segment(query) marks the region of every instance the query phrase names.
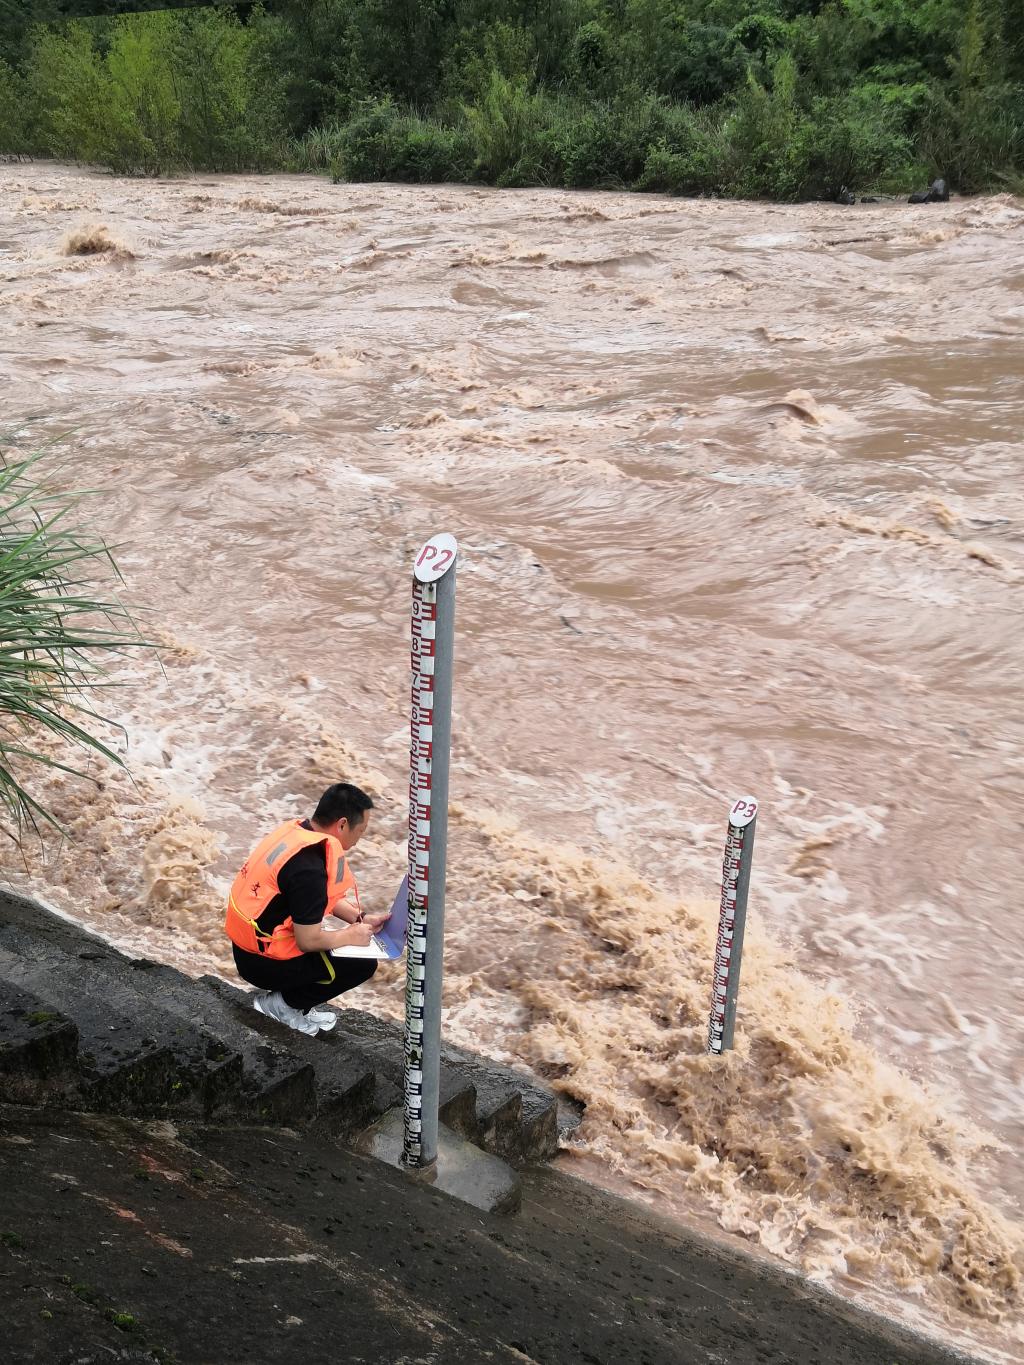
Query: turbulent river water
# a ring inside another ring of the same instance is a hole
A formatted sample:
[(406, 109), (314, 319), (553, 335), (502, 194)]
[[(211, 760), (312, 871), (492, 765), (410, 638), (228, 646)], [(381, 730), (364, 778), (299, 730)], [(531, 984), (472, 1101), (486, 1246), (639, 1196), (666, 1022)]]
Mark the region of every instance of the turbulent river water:
[[(930, 206), (778, 206), (539, 191), (339, 186), (303, 176), (129, 182), (56, 165), (0, 166), (0, 368), (3, 427), (21, 451), (70, 432), (50, 459), (62, 484), (103, 489), (90, 517), (118, 549), (126, 597), (160, 650), (128, 659), (102, 703), (135, 780), (97, 768), (98, 786), (56, 774), (38, 779), (74, 837), (7, 863), (7, 877), (117, 939), (194, 971), (230, 969), (219, 925), (226, 882), (257, 837), (342, 777), (369, 787), (379, 808), (357, 860), (365, 902), (387, 901), (403, 864), (408, 746), (408, 611), (411, 553), (435, 529), (460, 537), (445, 1028), (452, 1039), (527, 1066), (588, 1106), (562, 1162), (586, 1177), (741, 1237), (844, 1291), (1009, 1360), (1021, 1349), (1024, 938), (1020, 935), (1024, 518), (1024, 203), (1005, 196)], [(736, 1052), (718, 1061), (703, 1055), (727, 802), (748, 789), (761, 799)], [(398, 1014), (402, 972), (386, 968), (354, 1004)]]

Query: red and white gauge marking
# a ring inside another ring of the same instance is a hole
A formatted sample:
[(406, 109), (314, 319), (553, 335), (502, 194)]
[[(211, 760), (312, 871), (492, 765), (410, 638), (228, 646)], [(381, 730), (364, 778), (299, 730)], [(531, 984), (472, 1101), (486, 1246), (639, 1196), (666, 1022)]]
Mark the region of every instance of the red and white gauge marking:
[(434, 677), (436, 654), (437, 593), (435, 585), (417, 580), (413, 583), (411, 664), (412, 668), (409, 823), (409, 885), (411, 898), (426, 905), (428, 889), (429, 851), (433, 753)]
[(405, 1158), (409, 1165), (417, 1165), (422, 1155), (423, 1075), (427, 937), (434, 744), (435, 670), (437, 662), (438, 582), (455, 561), (458, 548), (454, 536), (444, 534), (434, 537), (421, 548), (414, 563), (411, 627), (411, 662), (412, 670), (408, 854), (409, 866), (409, 917), (406, 991)]
[(737, 897), (742, 861), (750, 856), (754, 823), (759, 805), (753, 797), (745, 796), (734, 801), (730, 809), (724, 859), (720, 914), (713, 974), (712, 999), (709, 1023), (708, 1052), (720, 1055), (724, 1049), (730, 988), (738, 976), (740, 966), (739, 953), (734, 953), (737, 911), (745, 915), (745, 905), (737, 907)]

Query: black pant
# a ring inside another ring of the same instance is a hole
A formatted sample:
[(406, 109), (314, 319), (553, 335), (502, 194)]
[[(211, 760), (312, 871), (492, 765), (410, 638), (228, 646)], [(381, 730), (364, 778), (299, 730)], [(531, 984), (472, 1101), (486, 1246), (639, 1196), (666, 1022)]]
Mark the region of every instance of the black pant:
[(242, 978), (258, 988), (281, 992), (286, 1004), (305, 1013), (311, 1008), (342, 994), (368, 981), (376, 971), (378, 961), (370, 959), (341, 959), (317, 952), (308, 952), (294, 958), (278, 960), (247, 952), (233, 944), (234, 959), (237, 971)]

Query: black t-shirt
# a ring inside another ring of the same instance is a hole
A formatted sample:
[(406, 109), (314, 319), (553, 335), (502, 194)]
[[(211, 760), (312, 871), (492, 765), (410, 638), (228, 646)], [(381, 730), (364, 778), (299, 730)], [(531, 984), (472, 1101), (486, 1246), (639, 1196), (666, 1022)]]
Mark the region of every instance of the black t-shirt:
[[(322, 921), (327, 904), (326, 843), (322, 843), (298, 850), (281, 868), (278, 875), (278, 893), (257, 920), (260, 929), (269, 934), (290, 916), (294, 923), (317, 924)], [(309, 820), (302, 822), (302, 828), (312, 830)]]

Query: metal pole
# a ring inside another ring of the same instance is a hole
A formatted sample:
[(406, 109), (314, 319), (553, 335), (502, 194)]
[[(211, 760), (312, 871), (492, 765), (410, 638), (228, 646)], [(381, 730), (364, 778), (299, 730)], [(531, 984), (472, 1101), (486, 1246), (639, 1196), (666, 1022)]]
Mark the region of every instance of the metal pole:
[(412, 606), (412, 686), (409, 813), (409, 918), (405, 1042), (404, 1163), (413, 1168), (430, 1169), (437, 1158), (441, 1010), (453, 650), (457, 543), (450, 534), (433, 536), (421, 549), (414, 564)]
[(747, 796), (736, 800), (730, 808), (725, 851), (719, 925), (716, 947), (708, 1041), (708, 1052), (716, 1055), (733, 1048), (741, 962), (750, 874), (758, 804), (754, 798)]

